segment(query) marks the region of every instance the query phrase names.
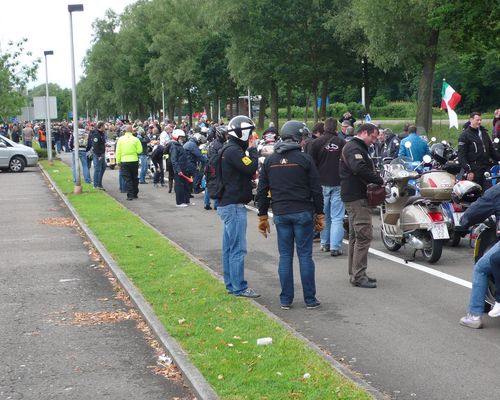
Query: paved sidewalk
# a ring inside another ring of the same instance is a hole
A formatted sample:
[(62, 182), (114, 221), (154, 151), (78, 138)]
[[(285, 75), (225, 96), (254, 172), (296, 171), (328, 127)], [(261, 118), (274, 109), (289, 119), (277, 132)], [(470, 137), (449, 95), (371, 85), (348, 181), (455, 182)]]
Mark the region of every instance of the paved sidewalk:
[(158, 363), (162, 351), (140, 318), (138, 313), (113, 285), (113, 280), (107, 268), (101, 265), (86, 246), (86, 240), (81, 236), (64, 205), (47, 184), (37, 168), (27, 168), (23, 174), (0, 173), (0, 202), (2, 235), (0, 239), (0, 364), (0, 399), (145, 399), (195, 399), (193, 393), (187, 386), (175, 366)]

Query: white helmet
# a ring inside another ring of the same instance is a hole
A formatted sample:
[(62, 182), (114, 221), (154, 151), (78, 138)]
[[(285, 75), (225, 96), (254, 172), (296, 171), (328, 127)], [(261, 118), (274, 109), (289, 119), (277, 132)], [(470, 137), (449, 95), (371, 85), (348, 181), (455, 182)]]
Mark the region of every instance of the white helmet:
[(172, 138), (177, 141), (178, 141), (179, 137), (184, 137), (186, 136), (185, 132), (181, 129), (175, 129), (172, 133)]
[(227, 133), (232, 136), (237, 138), (242, 141), (247, 141), (252, 132), (255, 128), (253, 121), (249, 117), (240, 115), (235, 117), (231, 119), (227, 126)]

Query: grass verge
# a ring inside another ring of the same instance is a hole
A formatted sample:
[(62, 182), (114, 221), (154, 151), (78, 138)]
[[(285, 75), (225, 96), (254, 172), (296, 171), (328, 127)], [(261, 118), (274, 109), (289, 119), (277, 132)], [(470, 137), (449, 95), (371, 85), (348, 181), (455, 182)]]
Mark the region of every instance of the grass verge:
[[(194, 365), (198, 368), (222, 399), (232, 400), (249, 399), (370, 399), (370, 395), (339, 374), (329, 363), (247, 300), (227, 295), (223, 285), (202, 268), (170, 244), (159, 234), (142, 223), (139, 218), (108, 195), (85, 184), (81, 195), (74, 195), (70, 168), (57, 160), (51, 167), (43, 160), (43, 166), (83, 219), (150, 304), (166, 329), (185, 349)], [(273, 337), (273, 344), (269, 346), (256, 346), (256, 340), (261, 337)], [(310, 374), (310, 378), (304, 378), (305, 373)]]

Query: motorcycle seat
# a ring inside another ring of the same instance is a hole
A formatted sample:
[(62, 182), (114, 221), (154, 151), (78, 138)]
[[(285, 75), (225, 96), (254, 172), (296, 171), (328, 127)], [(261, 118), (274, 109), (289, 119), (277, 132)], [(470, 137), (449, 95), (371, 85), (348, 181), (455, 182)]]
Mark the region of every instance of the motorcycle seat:
[(410, 196), (407, 200), (404, 206), (405, 207), (409, 205), (413, 204), (423, 199), (423, 197), (419, 195), (413, 195), (415, 196)]

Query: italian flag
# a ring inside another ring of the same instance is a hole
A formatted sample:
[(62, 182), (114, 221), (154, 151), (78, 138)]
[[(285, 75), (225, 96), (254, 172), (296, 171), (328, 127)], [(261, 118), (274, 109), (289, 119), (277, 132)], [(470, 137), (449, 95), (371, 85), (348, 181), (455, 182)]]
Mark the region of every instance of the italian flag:
[(442, 90), (442, 94), (441, 109), (451, 109), (453, 110), (458, 103), (459, 103), (461, 99), (461, 95), (457, 92), (449, 85), (448, 85), (446, 81), (443, 80)]

